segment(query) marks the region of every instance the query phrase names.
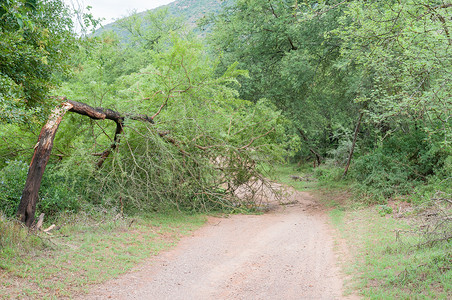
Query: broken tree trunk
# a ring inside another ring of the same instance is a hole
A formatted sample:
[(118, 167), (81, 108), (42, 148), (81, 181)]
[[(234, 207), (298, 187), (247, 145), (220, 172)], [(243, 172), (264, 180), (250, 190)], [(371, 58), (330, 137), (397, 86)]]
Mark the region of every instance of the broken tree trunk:
[(25, 223), (27, 227), (31, 227), (34, 221), (35, 210), (38, 198), (38, 193), (46, 166), (49, 159), (55, 135), (64, 114), (73, 106), (65, 101), (61, 106), (55, 108), (47, 122), (43, 127), (38, 138), (38, 142), (34, 148), (34, 152), (29, 169), (25, 185), (17, 213), (18, 218)]
[(153, 119), (145, 115), (132, 115), (128, 114), (122, 115), (115, 111), (109, 109), (97, 108), (92, 107), (86, 104), (62, 98), (63, 103), (53, 111), (47, 122), (42, 129), (38, 139), (29, 169), (25, 185), (20, 202), (17, 213), (18, 218), (29, 228), (33, 225), (38, 195), (43, 175), (51, 153), (55, 136), (59, 125), (65, 113), (69, 111), (88, 116), (92, 119), (104, 120), (105, 119), (113, 120), (117, 125), (113, 142), (109, 148), (100, 154), (101, 157), (97, 164), (100, 168), (111, 152), (116, 148), (119, 141), (119, 135), (123, 132), (124, 118), (126, 117), (131, 119), (153, 123)]

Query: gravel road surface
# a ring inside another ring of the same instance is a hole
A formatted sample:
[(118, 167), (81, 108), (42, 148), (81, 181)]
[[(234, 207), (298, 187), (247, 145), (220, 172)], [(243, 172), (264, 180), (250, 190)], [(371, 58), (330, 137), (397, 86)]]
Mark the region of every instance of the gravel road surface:
[(209, 217), (207, 224), (189, 236), (182, 239), (177, 247), (151, 259), (139, 267), (117, 279), (93, 287), (88, 295), (84, 295), (81, 299), (154, 299), (158, 300), (199, 299), (254, 299), (348, 299), (343, 296), (343, 278), (337, 265), (330, 228), (327, 223), (327, 216), (307, 192), (294, 192), (286, 205), (276, 205), (268, 212), (262, 215), (234, 215), (227, 218)]

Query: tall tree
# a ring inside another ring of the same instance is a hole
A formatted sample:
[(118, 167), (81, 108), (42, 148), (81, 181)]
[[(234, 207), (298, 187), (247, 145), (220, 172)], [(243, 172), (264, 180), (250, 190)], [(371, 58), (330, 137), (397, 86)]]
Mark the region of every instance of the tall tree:
[(340, 61), (341, 40), (327, 33), (339, 26), (338, 20), (342, 13), (344, 1), (306, 1), (300, 4), (296, 1), (240, 0), (214, 18), (215, 25), (211, 40), (212, 45), (221, 55), (225, 65), (235, 61), (239, 62), (239, 66), (250, 71), (250, 79), (241, 79), (241, 96), (252, 101), (262, 98), (267, 98), (273, 101), (295, 124), (308, 149), (316, 153), (316, 158), (324, 156), (331, 147), (337, 146), (338, 136), (353, 130), (353, 118), (358, 115), (359, 105), (353, 103), (357, 93), (349, 88), (349, 81), (352, 81), (352, 71), (348, 68), (342, 68)]
[(46, 96), (51, 88), (55, 87), (57, 80), (54, 74), (64, 74), (69, 71), (68, 59), (70, 54), (74, 49), (76, 36), (72, 29), (72, 24), (70, 13), (61, 0), (12, 0), (1, 2), (0, 9), (0, 122), (22, 122), (28, 110), (33, 109), (37, 110), (48, 107), (49, 100)]
[(336, 32), (344, 42), (341, 50), (344, 64), (357, 66), (357, 84), (361, 89), (362, 100), (368, 101), (367, 114), (382, 132), (383, 136), (392, 131), (407, 130), (425, 130), (433, 142), (441, 142), (446, 146), (450, 146), (452, 135), (450, 118), (452, 106), (450, 100), (452, 92), (452, 40), (451, 36), (452, 16), (452, 4), (442, 1), (404, 0), (402, 1), (373, 1), (369, 2), (355, 1), (350, 3), (345, 14), (341, 19), (341, 27)]

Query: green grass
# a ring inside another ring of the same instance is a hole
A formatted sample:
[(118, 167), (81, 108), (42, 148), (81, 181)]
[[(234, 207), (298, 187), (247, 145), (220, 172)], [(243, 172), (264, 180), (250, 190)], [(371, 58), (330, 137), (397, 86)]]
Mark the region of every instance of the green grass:
[(51, 236), (44, 233), (30, 234), (22, 227), (4, 219), (0, 220), (1, 241), (0, 248), (0, 299), (29, 297), (36, 299), (41, 298), (50, 299), (54, 298), (69, 297), (87, 291), (90, 285), (103, 282), (122, 274), (146, 259), (175, 245), (181, 237), (200, 227), (205, 221), (205, 215), (189, 215), (175, 212), (164, 214), (152, 214), (142, 217), (119, 219), (115, 219), (113, 215), (106, 215), (101, 219), (92, 219), (88, 215), (64, 216), (67, 222), (60, 230), (54, 231)]
[[(340, 169), (324, 167), (313, 170), (308, 168), (298, 169), (295, 165), (275, 166), (275, 176), (280, 182), (290, 185), (299, 190), (309, 189), (324, 206), (328, 209), (332, 225), (337, 229), (336, 243), (342, 266), (349, 279), (346, 285), (347, 292), (361, 295), (367, 299), (452, 299), (452, 241), (439, 243), (428, 246), (417, 247), (424, 241), (422, 235), (413, 233), (421, 224), (419, 220), (415, 215), (403, 218), (395, 218), (391, 208), (387, 205), (379, 205), (369, 206), (366, 200), (361, 201), (352, 195), (349, 186), (354, 183), (340, 179)], [(310, 172), (314, 172), (318, 180), (313, 182), (308, 186), (303, 182), (293, 182), (289, 176), (294, 175), (304, 176)]]
[[(312, 167), (305, 165), (302, 166), (287, 164), (283, 165), (278, 165), (272, 166), (270, 173), (273, 177), (271, 179), (289, 186), (291, 186), (298, 190), (307, 190), (315, 188), (317, 185), (317, 181), (312, 175)], [(299, 176), (303, 178), (303, 180), (295, 180), (290, 176)]]
[[(452, 295), (452, 242), (439, 243), (430, 247), (416, 247), (422, 239), (420, 235), (407, 233), (407, 231), (412, 231), (416, 227), (406, 219), (397, 220), (391, 215), (381, 216), (377, 207), (371, 207), (357, 210), (339, 211), (335, 209), (330, 212), (333, 223), (340, 232), (340, 238), (344, 238), (351, 252), (351, 257), (343, 257), (342, 262), (347, 273), (353, 277), (350, 287), (370, 299), (449, 299)], [(396, 231), (402, 231), (397, 238)]]

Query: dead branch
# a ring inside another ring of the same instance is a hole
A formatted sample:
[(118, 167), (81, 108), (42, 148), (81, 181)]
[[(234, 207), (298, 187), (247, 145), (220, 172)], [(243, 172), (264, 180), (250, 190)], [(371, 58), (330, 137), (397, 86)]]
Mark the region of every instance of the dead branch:
[(440, 238), (427, 241), (423, 243), (417, 244), (416, 247), (419, 248), (426, 246), (431, 246), (436, 243), (446, 241), (448, 241), (452, 239), (452, 235), (450, 235)]
[(43, 230), (43, 232), (48, 233), (52, 230), (56, 228), (58, 229), (58, 227), (54, 224), (52, 224), (52, 225), (48, 227), (49, 228)]
[(41, 213), (38, 219), (36, 226), (36, 231), (39, 231), (41, 228), (43, 224), (44, 219), (44, 215), (46, 214), (42, 213)]

